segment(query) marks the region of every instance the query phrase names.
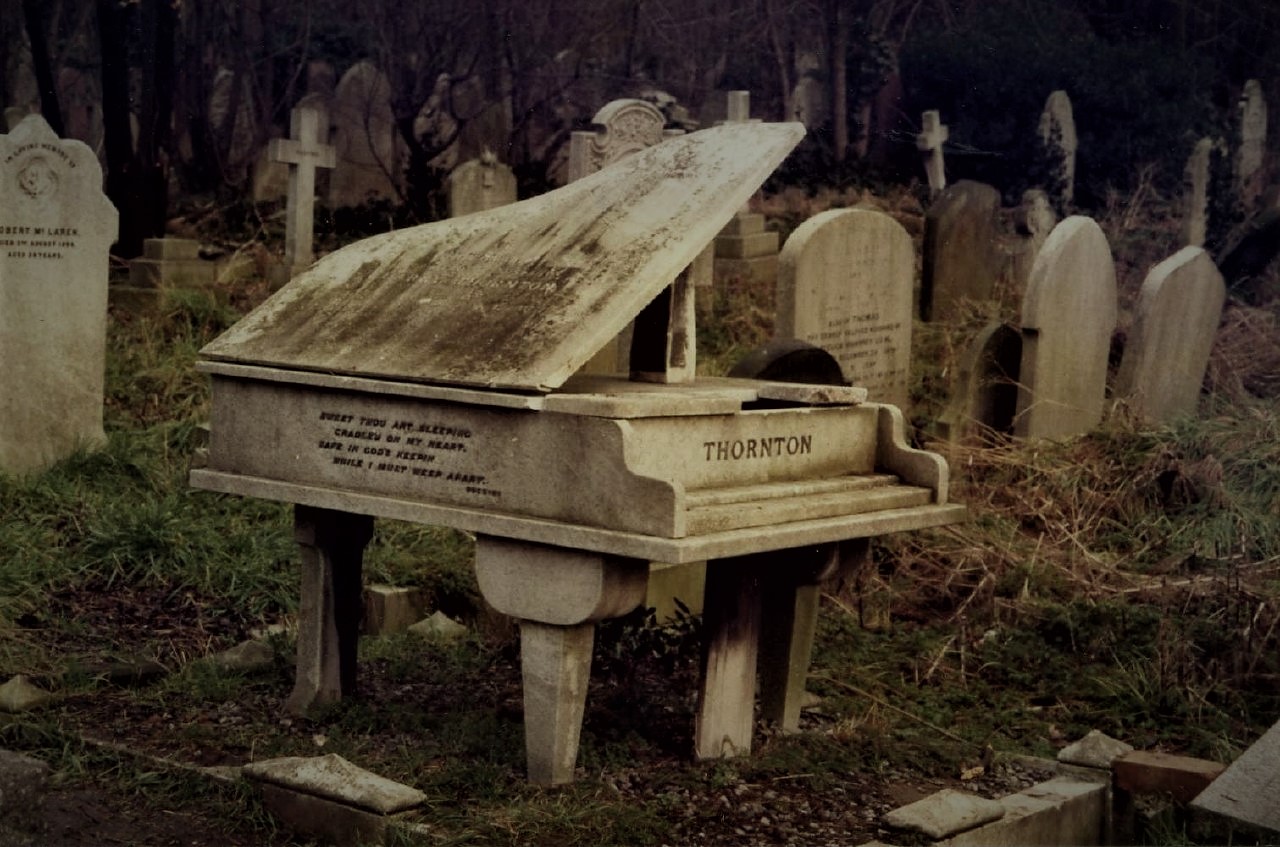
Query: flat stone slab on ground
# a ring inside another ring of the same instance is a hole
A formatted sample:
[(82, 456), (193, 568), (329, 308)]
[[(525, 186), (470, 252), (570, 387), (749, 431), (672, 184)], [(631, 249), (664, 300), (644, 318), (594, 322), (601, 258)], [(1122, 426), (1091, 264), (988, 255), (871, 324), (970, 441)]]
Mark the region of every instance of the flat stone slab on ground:
[(1276, 764), (1280, 759), (1280, 722), (1276, 722), (1254, 745), (1247, 750), (1191, 803), (1192, 807), (1218, 814), (1233, 820), (1275, 831), (1280, 833), (1280, 803), (1276, 800), (1280, 792), (1280, 769)]
[(944, 838), (999, 819), (1006, 812), (999, 802), (968, 793), (951, 789), (944, 789), (916, 802), (894, 810), (885, 815), (884, 821), (890, 826), (922, 833), (934, 839)]
[(52, 695), (31, 683), (25, 675), (16, 675), (0, 687), (0, 711), (15, 712), (29, 711), (43, 705), (52, 699)]
[(257, 640), (247, 640), (233, 647), (210, 656), (210, 661), (224, 670), (241, 671), (248, 672), (263, 669), (271, 666), (275, 658), (275, 651), (268, 642)]
[(242, 773), (249, 779), (274, 785), (300, 793), (319, 797), (385, 815), (406, 811), (423, 803), (426, 798), (423, 792), (368, 771), (334, 754), (319, 757), (286, 757), (245, 764)]

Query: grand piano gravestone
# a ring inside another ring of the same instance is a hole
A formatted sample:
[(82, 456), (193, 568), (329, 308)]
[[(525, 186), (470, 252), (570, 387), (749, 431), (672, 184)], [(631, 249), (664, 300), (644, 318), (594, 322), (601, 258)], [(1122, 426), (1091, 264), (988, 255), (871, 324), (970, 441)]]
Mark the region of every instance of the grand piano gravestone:
[[(693, 307), (682, 274), (797, 142), (803, 131), (798, 124), (736, 124), (668, 140), (547, 195), (484, 212), (366, 239), (326, 256), (204, 349), (200, 368), (213, 378), (212, 433), (205, 466), (191, 471), (195, 487), (293, 503), (304, 572), (296, 684), (287, 706), (296, 712), (355, 692), (362, 553), (376, 516), (451, 526), (475, 533), (478, 585), (490, 605), (520, 620), (528, 777), (543, 785), (572, 781), (596, 621), (626, 613), (641, 603), (650, 562), (709, 561), (705, 619), (707, 643), (695, 742), (700, 758), (749, 752), (759, 645), (781, 660), (761, 662), (762, 712), (794, 730), (812, 643), (818, 581), (865, 557), (870, 536), (958, 521), (965, 509), (947, 502), (947, 468), (941, 457), (906, 447), (899, 410), (865, 402), (865, 389), (695, 377)], [(630, 375), (575, 375), (581, 365), (634, 318)]]

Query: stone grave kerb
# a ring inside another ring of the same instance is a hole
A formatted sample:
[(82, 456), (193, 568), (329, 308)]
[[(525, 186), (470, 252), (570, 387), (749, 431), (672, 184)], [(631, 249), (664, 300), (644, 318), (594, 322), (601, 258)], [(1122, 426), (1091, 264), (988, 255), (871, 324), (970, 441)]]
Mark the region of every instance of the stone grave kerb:
[(105, 443), (102, 418), (108, 291), (108, 255), (118, 233), (118, 213), (102, 191), (103, 172), (94, 151), (79, 140), (59, 139), (42, 117), (34, 114), (25, 117), (11, 133), (0, 136), (0, 176), (6, 201), (0, 213), (0, 236), (5, 243), (0, 256), (0, 442), (0, 472), (19, 474), (38, 471), (80, 448), (96, 448)]
[(927, 110), (922, 115), (922, 132), (916, 137), (917, 149), (925, 154), (925, 170), (931, 195), (936, 195), (946, 187), (943, 146), (949, 137), (949, 127), (941, 122), (940, 113), (935, 110)]
[(291, 276), (312, 263), (316, 168), (330, 169), (336, 167), (336, 148), (326, 143), (321, 143), (319, 111), (310, 105), (299, 105), (291, 111), (291, 137), (287, 139), (272, 139), (269, 146), (269, 157), (274, 161), (288, 164), (290, 168), (286, 210), (285, 263)]

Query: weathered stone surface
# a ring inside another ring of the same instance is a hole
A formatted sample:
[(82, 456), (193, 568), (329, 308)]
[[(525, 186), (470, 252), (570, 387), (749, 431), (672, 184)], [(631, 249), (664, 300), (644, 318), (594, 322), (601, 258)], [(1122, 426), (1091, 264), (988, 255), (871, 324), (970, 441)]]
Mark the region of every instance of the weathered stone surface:
[(423, 792), (368, 771), (335, 754), (316, 757), (285, 757), (249, 763), (243, 767), (242, 773), (247, 778), (384, 815), (405, 811), (421, 805), (426, 798)]
[(1067, 778), (1059, 777), (998, 800), (1005, 813), (1000, 819), (938, 842), (936, 847), (1063, 847), (1068, 844), (1089, 847), (1103, 843), (1108, 786), (1094, 782), (1080, 782)]
[(359, 808), (329, 799), (262, 781), (259, 786), (264, 807), (293, 832), (335, 845), (373, 845), (385, 843), (393, 817)]
[(629, 98), (612, 101), (600, 109), (593, 118), (596, 131), (572, 133), (570, 144), (568, 182), (574, 182), (592, 174), (626, 157), (656, 145), (669, 136), (665, 129), (666, 118), (654, 103), (643, 100)]
[(6, 197), (0, 216), (0, 363), (0, 473), (23, 474), (38, 471), (80, 448), (96, 448), (106, 442), (102, 423), (106, 325), (108, 250), (117, 233), (117, 212), (102, 192), (102, 171), (96, 155), (81, 141), (59, 139), (40, 115), (30, 115), (0, 141), (0, 196)]
[(44, 705), (52, 699), (52, 695), (35, 685), (24, 675), (16, 675), (0, 686), (0, 710), (11, 712), (23, 712), (32, 710)]
[(328, 201), (330, 208), (361, 205), (372, 200), (397, 198), (397, 181), (400, 173), (403, 148), (397, 138), (390, 96), (390, 84), (385, 74), (368, 61), (362, 61), (354, 65), (343, 75), (336, 88), (331, 117), (334, 127), (334, 144), (337, 154), (335, 167), (331, 174)]
[(946, 188), (945, 167), (943, 146), (949, 137), (949, 128), (941, 122), (939, 111), (934, 110), (924, 111), (922, 118), (922, 132), (916, 137), (917, 149), (924, 153), (926, 177), (932, 194), (936, 194)]
[(862, 209), (840, 209), (820, 213), (801, 224), (788, 239), (780, 255), (776, 331), (778, 337), (803, 339), (831, 353), (838, 360), (848, 383), (868, 389), (869, 400), (905, 407), (909, 400), (913, 284), (915, 260), (911, 239), (901, 225), (883, 213)]
[(1099, 423), (1103, 414), (1110, 342), (1118, 318), (1115, 268), (1105, 235), (1094, 220), (1076, 215), (1061, 222), (1050, 235), (1035, 261), (1022, 310), (1023, 345), (1015, 435), (1028, 438), (1067, 438), (1087, 432)]
[(1092, 730), (1081, 739), (1072, 743), (1060, 750), (1057, 756), (1058, 761), (1068, 764), (1104, 769), (1110, 768), (1116, 759), (1133, 751), (1133, 747), (1125, 742), (1112, 738), (1098, 730)]
[(886, 814), (884, 820), (889, 826), (921, 833), (935, 839), (944, 838), (1001, 818), (1006, 811), (999, 802), (968, 793), (951, 789), (944, 789), (916, 802), (896, 809)]
[(177, 238), (154, 238), (144, 240), (144, 255), (130, 262), (129, 282), (131, 287), (143, 289), (180, 289), (209, 288), (215, 282), (217, 274), (217, 263), (199, 258), (199, 241)]
[(439, 610), (428, 617), (407, 627), (408, 631), (429, 639), (443, 641), (452, 641), (466, 636), (469, 632), (466, 626), (454, 620)]
[(967, 348), (958, 369), (951, 401), (938, 422), (939, 433), (943, 438), (957, 442), (975, 438), (984, 439), (1012, 435), (1017, 401), (1017, 387), (1021, 356), (1022, 340), (1020, 333), (1008, 324), (994, 323), (985, 327)]
[[(206, 357), (295, 368), (497, 388), (546, 390), (559, 385), (616, 335), (684, 270), (801, 137), (797, 125), (736, 123), (681, 137), (632, 155), (609, 169), (553, 192), (514, 205), (366, 239), (326, 256), (204, 350)], [(469, 328), (465, 345), (456, 342), (459, 327)]]
[(316, 172), (317, 168), (330, 169), (336, 167), (336, 149), (326, 143), (329, 129), (327, 119), (322, 124), (322, 111), (309, 103), (301, 103), (291, 111), (291, 137), (287, 139), (273, 139), (267, 152), (272, 161), (289, 165), (288, 174), (284, 260), (290, 277), (309, 266), (313, 261), (314, 208), (316, 189)]
[(1277, 722), (1202, 792), (1191, 802), (1194, 808), (1218, 814), (1232, 820), (1280, 833), (1280, 804), (1276, 801), (1280, 793), (1280, 769), (1275, 765), (1280, 759), (1280, 722)]
[(233, 647), (210, 656), (209, 661), (226, 670), (244, 672), (252, 672), (269, 668), (274, 664), (275, 652), (269, 643), (258, 640), (246, 640)]
[[(23, 833), (28, 833), (38, 828), (47, 782), (52, 769), (47, 763), (25, 755), (6, 750), (0, 750), (0, 822)], [(0, 843), (4, 843), (5, 833), (0, 829)], [(17, 840), (13, 843), (25, 843)]]
[(1078, 141), (1071, 102), (1067, 92), (1059, 90), (1050, 93), (1039, 122), (1039, 136), (1047, 157), (1047, 168), (1052, 176), (1054, 184), (1046, 187), (1055, 198), (1059, 209), (1065, 212), (1073, 200)]
[(517, 185), (515, 176), (510, 167), (498, 161), (494, 153), (487, 152), (480, 158), (469, 161), (457, 167), (449, 177), (450, 215), (455, 217), (496, 208), (517, 202)]
[(1196, 144), (1185, 166), (1182, 232), (1183, 243), (1192, 246), (1203, 246), (1207, 235), (1209, 207), (1209, 187), (1214, 140), (1202, 137)]
[(994, 187), (978, 182), (963, 180), (945, 189), (930, 206), (925, 218), (920, 313), (923, 320), (945, 320), (955, 317), (957, 308), (965, 300), (980, 302), (991, 298), (1001, 272), (998, 245), (997, 214), (1000, 208), (1000, 194)]
[(531, 782), (541, 785), (565, 784), (573, 780), (589, 678), (595, 625), (557, 626), (524, 619), (521, 623), (521, 659), (524, 703), (524, 720), (528, 777)]
[(370, 635), (386, 635), (404, 631), (422, 619), (427, 603), (426, 592), (420, 588), (374, 584), (364, 587), (363, 631)]
[(1260, 178), (1266, 148), (1268, 115), (1266, 99), (1261, 83), (1255, 78), (1245, 83), (1239, 103), (1238, 146), (1236, 160), (1236, 177), (1240, 201), (1248, 208), (1254, 203), (1261, 189)]
[(1209, 255), (1202, 248), (1189, 246), (1152, 268), (1142, 286), (1116, 381), (1115, 394), (1125, 399), (1130, 409), (1145, 419), (1159, 423), (1195, 413), (1205, 372), (1221, 318), (1225, 295), (1224, 280)]
[(1167, 794), (1180, 803), (1190, 802), (1227, 769), (1224, 764), (1207, 760), (1152, 751), (1132, 751), (1117, 758), (1112, 765), (1116, 788), (1138, 794)]

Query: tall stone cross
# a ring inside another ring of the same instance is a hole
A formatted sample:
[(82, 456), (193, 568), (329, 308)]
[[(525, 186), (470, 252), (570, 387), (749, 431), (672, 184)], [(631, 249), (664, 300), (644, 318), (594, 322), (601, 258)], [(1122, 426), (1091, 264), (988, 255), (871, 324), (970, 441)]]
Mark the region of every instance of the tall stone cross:
[(943, 145), (949, 138), (949, 128), (941, 123), (939, 112), (935, 110), (929, 110), (922, 114), (923, 131), (917, 136), (917, 148), (926, 155), (925, 170), (931, 194), (936, 194), (946, 187), (943, 152)]
[(319, 112), (311, 106), (301, 105), (291, 111), (291, 138), (270, 140), (269, 155), (270, 160), (290, 164), (286, 212), (285, 265), (291, 278), (313, 262), (313, 234), (316, 168), (332, 169), (336, 164), (336, 152), (333, 146), (319, 142)]

